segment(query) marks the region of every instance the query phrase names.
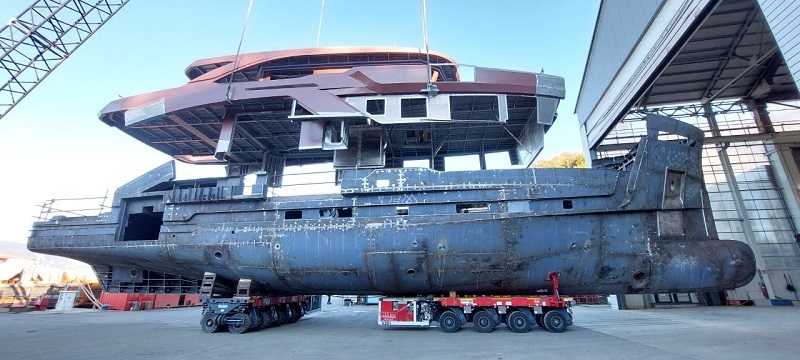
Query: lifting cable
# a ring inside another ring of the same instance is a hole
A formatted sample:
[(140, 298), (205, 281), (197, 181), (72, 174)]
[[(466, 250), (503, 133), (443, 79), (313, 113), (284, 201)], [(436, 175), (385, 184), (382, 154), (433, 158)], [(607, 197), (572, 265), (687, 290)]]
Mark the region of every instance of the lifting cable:
[(230, 102), (232, 99), (232, 92), (231, 88), (234, 76), (237, 69), (239, 65), (240, 59), (240, 53), (242, 45), (252, 8), (253, 0), (250, 0), (246, 15), (245, 21), (236, 54), (232, 71), (230, 76), (228, 80), (228, 85), (226, 93), (226, 101)]
[(421, 0), (422, 10), (422, 24), (423, 40), (426, 54), (427, 72), (427, 84), (426, 88), (421, 90), (421, 92), (425, 93), (429, 96), (434, 96), (438, 93), (438, 89), (432, 82), (432, 72), (430, 60), (430, 55), (428, 42), (427, 19), (426, 0)]
[(323, 18), (324, 10), (325, 0), (322, 0), (321, 5), (320, 15), (319, 18), (318, 31), (317, 36), (316, 43), (315, 47), (319, 47), (321, 31), (321, 29)]

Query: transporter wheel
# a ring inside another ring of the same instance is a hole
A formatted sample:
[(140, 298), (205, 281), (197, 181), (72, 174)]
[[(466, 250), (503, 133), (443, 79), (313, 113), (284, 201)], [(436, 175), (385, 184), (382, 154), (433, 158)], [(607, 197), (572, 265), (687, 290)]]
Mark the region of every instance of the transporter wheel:
[(523, 312), (518, 310), (515, 310), (507, 315), (506, 322), (507, 326), (515, 333), (526, 333), (533, 327), (529, 319)]
[(282, 307), (284, 309), (285, 313), (285, 324), (292, 323), (295, 315), (293, 310), (295, 310), (289, 305), (291, 304), (283, 304)]
[(296, 310), (298, 314), (298, 320), (305, 316), (306, 315), (306, 311), (304, 305), (301, 303), (296, 303), (295, 306), (296, 306)]
[(251, 319), (251, 324), (248, 331), (255, 331), (260, 330), (263, 324), (264, 320), (259, 311), (257, 308), (253, 308), (247, 313), (250, 315)]
[(452, 333), (456, 332), (460, 329), (461, 325), (461, 321), (458, 316), (454, 311), (450, 310), (446, 310), (440, 315), (439, 320), (439, 326), (441, 330), (446, 333)]
[(221, 325), (219, 325), (215, 322), (216, 314), (212, 311), (207, 311), (203, 316), (201, 320), (201, 328), (204, 333), (213, 333), (221, 331)]
[(277, 325), (282, 325), (287, 323), (289, 318), (290, 314), (287, 309), (284, 305), (277, 305), (276, 308), (278, 319)]
[(536, 314), (535, 317), (535, 321), (538, 326), (546, 330), (546, 329), (543, 322), (543, 315), (541, 314)]
[(559, 311), (555, 310), (551, 310), (544, 314), (543, 321), (544, 327), (549, 331), (555, 333), (561, 333), (565, 331), (567, 327), (567, 321), (564, 315)]
[(268, 327), (272, 327), (280, 325), (279, 320), (279, 315), (277, 309), (274, 305), (271, 306), (269, 306), (268, 311), (269, 319), (268, 323)]
[(290, 320), (289, 319), (289, 323), (294, 323), (298, 321), (303, 315), (303, 311), (301, 306), (297, 303), (293, 303), (289, 305), (289, 306), (292, 311), (292, 316)]
[(482, 310), (474, 314), (472, 320), (474, 327), (477, 332), (484, 333), (488, 333), (492, 332), (497, 324), (496, 322), (489, 312)]
[(270, 318), (270, 314), (268, 309), (263, 309), (259, 311), (259, 315), (261, 318), (261, 325), (259, 329), (257, 330), (261, 330), (267, 328), (270, 324), (271, 323)]
[(234, 315), (229, 319), (237, 322), (235, 323), (229, 324), (228, 327), (229, 332), (233, 334), (241, 334), (247, 332), (251, 326), (252, 320), (249, 314), (243, 313), (239, 313)]

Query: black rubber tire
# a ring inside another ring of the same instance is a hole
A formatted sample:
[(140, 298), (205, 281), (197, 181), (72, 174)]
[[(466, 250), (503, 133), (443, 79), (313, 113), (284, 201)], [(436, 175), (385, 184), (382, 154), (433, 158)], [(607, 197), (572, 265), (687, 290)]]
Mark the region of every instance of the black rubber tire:
[(278, 317), (278, 320), (277, 325), (282, 325), (287, 323), (289, 318), (290, 313), (288, 311), (287, 313), (287, 308), (282, 304), (276, 306), (277, 313)]
[(475, 313), (472, 318), (472, 322), (476, 331), (482, 333), (489, 333), (493, 331), (497, 324), (494, 318), (485, 310), (482, 310)]
[(462, 325), (461, 320), (455, 312), (451, 310), (446, 310), (440, 315), (439, 320), (439, 326), (441, 330), (446, 333), (454, 333), (458, 331)]
[(565, 331), (567, 327), (567, 320), (563, 314), (559, 311), (555, 310), (551, 310), (544, 314), (543, 321), (544, 328), (553, 333), (561, 333)]
[(230, 318), (233, 320), (238, 320), (238, 322), (234, 324), (229, 324), (228, 327), (229, 332), (233, 334), (241, 334), (246, 333), (250, 329), (252, 322), (250, 315), (246, 313), (237, 313)]
[(302, 303), (296, 303), (292, 305), (296, 306), (295, 307), (295, 312), (296, 310), (298, 320), (302, 318), (305, 314), (305, 309)]
[(292, 311), (292, 316), (290, 320), (289, 319), (289, 323), (294, 323), (298, 321), (303, 315), (302, 311), (302, 307), (298, 304), (297, 303), (293, 303), (289, 305), (289, 306)]
[(266, 328), (270, 325), (270, 319), (269, 310), (267, 309), (263, 309), (259, 311), (259, 315), (261, 319), (261, 325), (259, 329), (257, 330), (262, 330)]
[(507, 315), (506, 320), (506, 324), (509, 328), (511, 330), (516, 333), (527, 333), (531, 329), (533, 325), (530, 320), (522, 311), (518, 310), (514, 310)]
[(543, 314), (538, 314), (534, 315), (536, 323), (538, 326), (546, 330), (542, 318), (543, 318)]
[(268, 327), (272, 327), (280, 325), (279, 324), (279, 315), (276, 307), (273, 305), (274, 306), (269, 306), (268, 310), (269, 316)]
[(255, 331), (260, 330), (263, 323), (263, 319), (260, 314), (257, 308), (251, 308), (251, 309), (248, 313), (250, 315), (251, 319), (251, 323), (250, 327), (248, 331)]
[(221, 331), (221, 326), (215, 323), (216, 314), (211, 311), (207, 311), (203, 316), (201, 320), (201, 328), (204, 333), (215, 333)]
[(292, 319), (293, 320), (295, 315), (292, 307), (288, 304), (283, 304), (282, 306), (284, 310), (286, 315), (284, 324), (292, 323)]

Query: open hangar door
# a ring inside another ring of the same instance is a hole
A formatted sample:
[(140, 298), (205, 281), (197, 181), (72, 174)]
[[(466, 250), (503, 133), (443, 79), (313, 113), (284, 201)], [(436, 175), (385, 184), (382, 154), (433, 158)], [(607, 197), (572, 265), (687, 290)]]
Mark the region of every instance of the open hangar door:
[(749, 244), (757, 256), (758, 275), (746, 287), (714, 294), (660, 294), (624, 297), (628, 307), (648, 307), (658, 304), (688, 303), (778, 305), (799, 304), (796, 289), (800, 284), (800, 249), (798, 245), (800, 222), (800, 101), (797, 82), (800, 78), (800, 2), (785, 0), (616, 0), (602, 1), (576, 107), (586, 158), (601, 159), (625, 154), (644, 132), (644, 113), (658, 113), (691, 123), (705, 131), (704, 174), (710, 204), (720, 238), (739, 240)]

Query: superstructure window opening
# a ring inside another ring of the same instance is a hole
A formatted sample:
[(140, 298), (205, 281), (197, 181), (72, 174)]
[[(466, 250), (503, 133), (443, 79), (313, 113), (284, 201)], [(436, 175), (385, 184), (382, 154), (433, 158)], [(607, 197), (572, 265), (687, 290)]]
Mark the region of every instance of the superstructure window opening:
[(401, 118), (412, 118), (427, 117), (427, 98), (406, 98), (401, 100)]
[(296, 78), (302, 77), (310, 75), (314, 73), (314, 71), (309, 69), (304, 69), (300, 70), (286, 70), (264, 71), (262, 74), (262, 80), (278, 80)]
[(372, 99), (367, 101), (366, 106), (366, 110), (369, 114), (374, 115), (385, 115), (385, 99)]

